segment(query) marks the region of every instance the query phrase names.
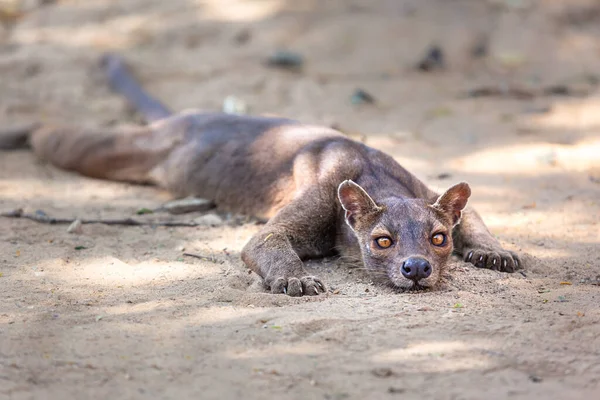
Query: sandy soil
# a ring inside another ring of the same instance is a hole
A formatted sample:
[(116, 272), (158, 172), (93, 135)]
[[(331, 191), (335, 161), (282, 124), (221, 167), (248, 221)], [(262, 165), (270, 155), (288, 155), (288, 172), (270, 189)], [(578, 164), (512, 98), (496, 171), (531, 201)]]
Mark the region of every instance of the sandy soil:
[[(214, 226), (175, 228), (84, 226), (82, 235), (66, 233), (66, 226), (50, 226), (24, 220), (0, 219), (0, 399), (202, 398), (380, 399), (395, 398), (470, 399), (591, 399), (600, 397), (600, 91), (597, 86), (600, 69), (600, 9), (591, 1), (457, 1), (126, 0), (67, 0), (31, 9), (16, 21), (5, 11), (0, 36), (0, 127), (36, 121), (69, 121), (93, 126), (136, 121), (123, 102), (105, 88), (94, 67), (100, 53), (109, 50), (124, 54), (148, 89), (176, 109), (191, 107), (219, 109), (227, 94), (242, 98), (254, 113), (271, 112), (322, 124), (332, 124), (375, 147), (386, 150), (434, 188), (442, 189), (461, 179), (472, 183), (473, 202), (505, 247), (526, 254), (527, 270), (512, 275), (476, 269), (457, 261), (445, 286), (436, 292), (397, 294), (371, 284), (369, 277), (333, 258), (307, 266), (326, 280), (332, 291), (326, 296), (296, 299), (264, 293), (259, 280), (239, 261), (239, 250), (259, 226), (226, 216)], [(88, 179), (43, 165), (26, 151), (0, 152), (0, 210), (19, 208), (70, 217), (128, 217), (141, 208), (155, 208), (170, 198), (158, 189)], [(564, 84), (577, 95), (542, 95), (531, 99), (466, 97), (467, 90), (491, 85), (541, 88)], [(266, 69), (262, 61), (278, 47), (301, 52), (307, 61), (301, 74)], [(433, 42), (445, 51), (447, 69), (425, 73), (413, 67)], [(376, 97), (377, 105), (354, 106), (349, 97), (359, 87)], [(472, 58), (471, 51), (481, 38), (489, 37), (487, 57)], [(182, 256), (184, 250), (214, 257), (217, 263)]]

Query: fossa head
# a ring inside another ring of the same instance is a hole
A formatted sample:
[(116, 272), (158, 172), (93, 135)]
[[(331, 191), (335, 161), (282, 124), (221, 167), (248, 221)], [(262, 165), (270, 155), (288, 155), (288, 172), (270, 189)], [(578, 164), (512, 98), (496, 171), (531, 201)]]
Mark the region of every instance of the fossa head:
[(460, 221), (461, 213), (466, 205), (471, 192), (468, 183), (460, 183), (452, 187), (432, 202), (422, 199), (409, 199), (397, 197), (391, 197), (376, 203), (362, 187), (348, 179), (340, 184), (338, 190), (338, 197), (345, 211), (346, 222), (352, 229), (359, 243), (364, 265), (376, 279), (402, 289), (431, 288), (437, 284), (451, 256), (453, 248), (452, 229)]

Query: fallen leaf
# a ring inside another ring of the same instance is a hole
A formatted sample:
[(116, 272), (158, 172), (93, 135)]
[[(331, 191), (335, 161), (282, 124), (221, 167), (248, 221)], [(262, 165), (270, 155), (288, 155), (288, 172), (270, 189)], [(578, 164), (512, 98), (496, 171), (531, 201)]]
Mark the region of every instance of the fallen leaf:
[(356, 89), (354, 93), (352, 94), (351, 99), (351, 103), (355, 105), (366, 104), (371, 104), (375, 103), (375, 99), (372, 95), (365, 91), (361, 89)]
[(510, 68), (516, 68), (521, 66), (527, 61), (525, 56), (517, 52), (504, 52), (496, 55), (497, 61), (505, 67)]
[(568, 281), (564, 281), (560, 282), (560, 285), (572, 285), (572, 283)]
[(531, 381), (535, 383), (539, 383), (543, 381), (543, 379), (542, 378), (535, 375), (532, 375), (529, 377)]
[(136, 211), (137, 216), (138, 215), (151, 214), (153, 213), (153, 210), (146, 208), (142, 208)]
[(522, 209), (533, 209), (537, 207), (536, 202), (531, 202), (533, 203), (527, 204), (522, 206)]
[(463, 305), (460, 303), (455, 303), (453, 307), (454, 308), (463, 308)]
[(77, 246), (73, 249), (78, 250), (83, 250), (88, 248), (84, 246), (83, 246)]
[(429, 118), (439, 118), (444, 117), (451, 116), (453, 113), (452, 109), (449, 108), (444, 106), (434, 108), (430, 110), (426, 113)]

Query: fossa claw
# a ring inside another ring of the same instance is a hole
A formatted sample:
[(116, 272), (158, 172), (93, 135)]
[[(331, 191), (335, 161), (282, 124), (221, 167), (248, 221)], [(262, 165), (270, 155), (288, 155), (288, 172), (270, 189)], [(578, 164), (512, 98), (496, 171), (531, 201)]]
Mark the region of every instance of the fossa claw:
[(469, 262), (471, 261), (472, 257), (474, 252), (472, 250), (468, 255), (466, 261)]

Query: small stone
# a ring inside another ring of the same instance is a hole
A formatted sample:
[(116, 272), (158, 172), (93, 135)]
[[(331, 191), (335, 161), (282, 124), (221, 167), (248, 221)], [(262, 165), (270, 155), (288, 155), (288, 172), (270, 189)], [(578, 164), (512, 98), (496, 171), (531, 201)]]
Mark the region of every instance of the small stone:
[(229, 95), (224, 100), (222, 109), (224, 113), (238, 115), (242, 115), (247, 114), (247, 107), (246, 103), (242, 100), (234, 96)]
[(530, 375), (529, 378), (532, 382), (537, 383), (539, 383), (543, 381), (544, 380), (540, 377), (535, 375)]
[(268, 66), (281, 68), (291, 70), (295, 70), (299, 69), (303, 66), (304, 62), (302, 55), (297, 53), (285, 50), (278, 50), (269, 57), (266, 62)]
[(252, 38), (252, 33), (253, 32), (248, 29), (243, 29), (234, 35), (234, 42), (240, 45), (245, 44), (251, 40)]
[(207, 211), (215, 207), (214, 203), (210, 200), (206, 199), (191, 197), (175, 200), (166, 203), (160, 208), (174, 215), (195, 212), (202, 212)]
[(435, 69), (441, 69), (445, 67), (444, 56), (442, 50), (439, 46), (431, 46), (423, 58), (418, 64), (417, 68), (422, 71), (427, 72), (431, 71)]
[(83, 230), (82, 227), (82, 223), (80, 219), (75, 219), (77, 220), (73, 221), (67, 229), (67, 232), (73, 234), (82, 234)]
[(481, 36), (474, 44), (471, 50), (471, 54), (473, 58), (480, 58), (484, 57), (488, 54), (489, 40), (486, 36)]
[(394, 394), (398, 394), (406, 392), (404, 388), (393, 387), (389, 387), (388, 389), (388, 393)]
[(356, 105), (367, 104), (371, 104), (375, 103), (375, 98), (370, 94), (364, 90), (359, 88), (360, 89), (356, 89), (352, 95), (350, 101), (351, 99), (352, 104)]

